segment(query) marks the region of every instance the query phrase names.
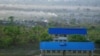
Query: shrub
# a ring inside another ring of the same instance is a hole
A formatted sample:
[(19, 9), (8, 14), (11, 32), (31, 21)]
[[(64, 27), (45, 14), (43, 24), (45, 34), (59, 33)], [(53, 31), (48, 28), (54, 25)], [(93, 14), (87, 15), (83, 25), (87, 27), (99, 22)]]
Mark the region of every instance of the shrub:
[(84, 36), (80, 35), (72, 35), (70, 36), (69, 37), (69, 41), (73, 41), (78, 42), (76, 41), (81, 42), (87, 41)]

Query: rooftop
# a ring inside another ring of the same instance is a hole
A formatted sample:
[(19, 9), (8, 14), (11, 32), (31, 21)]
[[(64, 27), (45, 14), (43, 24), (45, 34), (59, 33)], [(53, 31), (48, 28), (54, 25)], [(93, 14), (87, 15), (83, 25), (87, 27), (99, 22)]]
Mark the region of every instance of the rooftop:
[(48, 33), (51, 34), (64, 34), (68, 35), (73, 34), (77, 34), (86, 35), (87, 33), (87, 29), (85, 28), (49, 28)]
[(43, 50), (94, 50), (94, 43), (92, 42), (41, 42), (40, 45), (40, 49)]

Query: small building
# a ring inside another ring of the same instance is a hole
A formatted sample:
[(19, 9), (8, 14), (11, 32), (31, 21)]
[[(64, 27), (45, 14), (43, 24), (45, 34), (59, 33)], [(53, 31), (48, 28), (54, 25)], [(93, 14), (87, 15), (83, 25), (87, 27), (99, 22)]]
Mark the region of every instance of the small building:
[(50, 42), (45, 41), (40, 43), (41, 56), (93, 56), (94, 47), (94, 43), (92, 42), (69, 42), (68, 39), (68, 35), (73, 34), (77, 34), (86, 35), (87, 34), (87, 30), (84, 28), (49, 28), (48, 33), (52, 35), (53, 35), (53, 41), (48, 41)]

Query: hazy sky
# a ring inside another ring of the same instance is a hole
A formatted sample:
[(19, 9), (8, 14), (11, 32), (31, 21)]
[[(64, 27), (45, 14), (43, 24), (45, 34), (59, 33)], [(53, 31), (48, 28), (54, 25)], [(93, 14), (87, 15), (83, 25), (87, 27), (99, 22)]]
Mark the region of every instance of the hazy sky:
[(47, 9), (45, 10), (50, 9), (73, 9), (73, 10), (78, 8), (79, 7), (83, 9), (85, 8), (89, 8), (94, 10), (97, 9), (95, 10), (100, 10), (100, 0), (0, 0), (0, 17), (2, 18), (3, 17), (4, 18), (6, 16), (15, 15), (13, 16), (20, 17), (24, 17), (24, 18), (28, 17), (32, 18), (37, 15), (40, 16), (46, 16), (44, 15), (49, 16), (57, 17), (59, 15), (53, 12), (48, 12), (50, 11), (46, 12), (42, 11), (43, 10), (37, 11), (33, 11), (35, 10), (31, 11), (29, 10), (36, 9)]
[(0, 0), (0, 3), (7, 4), (11, 3), (9, 4), (16, 4), (14, 3), (19, 4), (19, 3), (22, 4), (30, 4), (34, 3), (32, 4), (37, 3), (45, 3), (50, 2), (48, 3), (52, 2), (53, 4), (53, 2), (58, 3), (56, 2), (60, 3), (58, 2), (62, 3), (63, 1), (63, 3), (66, 2), (70, 2), (74, 3), (72, 2), (81, 3), (94, 3), (92, 4), (96, 3), (94, 4), (100, 3), (100, 0)]

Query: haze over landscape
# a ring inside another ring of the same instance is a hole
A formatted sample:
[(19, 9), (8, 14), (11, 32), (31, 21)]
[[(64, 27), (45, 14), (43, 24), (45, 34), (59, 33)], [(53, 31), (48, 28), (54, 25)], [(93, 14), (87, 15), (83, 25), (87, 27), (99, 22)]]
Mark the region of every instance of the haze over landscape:
[(10, 16), (14, 16), (16, 20), (34, 20), (38, 21), (36, 20), (41, 20), (45, 19), (52, 20), (56, 19), (57, 20), (61, 19), (68, 20), (71, 18), (82, 19), (93, 19), (93, 21), (97, 21), (96, 20), (98, 21), (100, 17), (100, 0), (0, 0), (0, 19), (6, 19)]

